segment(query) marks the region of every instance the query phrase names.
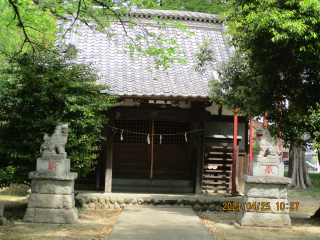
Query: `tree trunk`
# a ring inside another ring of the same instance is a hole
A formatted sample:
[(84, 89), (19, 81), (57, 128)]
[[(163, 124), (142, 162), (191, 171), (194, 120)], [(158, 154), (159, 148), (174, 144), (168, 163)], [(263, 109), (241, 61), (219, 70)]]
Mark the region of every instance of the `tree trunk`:
[(290, 146), (289, 151), (289, 166), (288, 177), (292, 179), (292, 182), (289, 186), (289, 188), (302, 186), (301, 187), (305, 189), (307, 188), (305, 187), (313, 187), (311, 180), (308, 173), (305, 161), (305, 154), (303, 150), (302, 152), (302, 149), (295, 146)]
[[(320, 207), (314, 214), (314, 215), (309, 218), (320, 218)], [(318, 155), (318, 160), (320, 166), (320, 156), (319, 152), (320, 154), (320, 150), (318, 147), (317, 151)]]

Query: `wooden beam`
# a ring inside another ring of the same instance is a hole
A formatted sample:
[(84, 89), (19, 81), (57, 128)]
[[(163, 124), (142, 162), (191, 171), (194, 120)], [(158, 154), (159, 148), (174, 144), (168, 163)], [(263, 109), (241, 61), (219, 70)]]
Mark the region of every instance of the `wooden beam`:
[(144, 109), (126, 108), (124, 109), (118, 108), (113, 111), (115, 111), (115, 115), (117, 120), (160, 120), (188, 122), (196, 122), (200, 119), (198, 118), (204, 115), (204, 111), (181, 110), (156, 109)]
[[(195, 193), (198, 194), (202, 194), (202, 189), (203, 171), (204, 153), (204, 131), (199, 131), (197, 135), (197, 157), (196, 174)], [(200, 119), (198, 129), (204, 129), (205, 127), (205, 121)]]
[[(222, 115), (221, 116), (217, 115), (206, 115), (206, 116), (205, 120), (207, 121), (218, 122), (233, 122), (234, 120), (234, 116), (230, 116)], [(247, 117), (243, 116), (238, 116), (238, 122), (241, 123), (246, 123), (247, 121)]]
[[(106, 153), (105, 175), (105, 190), (103, 191), (110, 193), (112, 190), (112, 171), (113, 153), (113, 143), (114, 133), (113, 133), (111, 128), (108, 128), (107, 140)], [(111, 118), (108, 123), (109, 124), (113, 127), (115, 122), (114, 118)]]
[(207, 102), (209, 103), (211, 99), (207, 97), (205, 98), (198, 98), (186, 97), (182, 97), (176, 96), (178, 97), (173, 97), (153, 96), (144, 96), (146, 97), (131, 95), (129, 96), (121, 96), (118, 98), (123, 99), (130, 99), (147, 100), (159, 100), (176, 101), (182, 101), (199, 102)]

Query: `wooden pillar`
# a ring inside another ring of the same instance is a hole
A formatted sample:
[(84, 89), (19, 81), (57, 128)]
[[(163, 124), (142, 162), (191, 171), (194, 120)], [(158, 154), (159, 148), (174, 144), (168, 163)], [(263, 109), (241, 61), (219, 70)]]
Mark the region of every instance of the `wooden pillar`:
[(251, 117), (250, 124), (250, 138), (249, 142), (250, 140), (249, 147), (250, 148), (249, 153), (250, 155), (249, 156), (250, 160), (249, 158), (249, 173), (250, 175), (250, 170), (252, 159), (253, 142), (253, 120)]
[[(280, 142), (279, 146), (278, 146), (281, 151), (282, 151), (282, 144), (281, 131), (279, 131)], [(282, 106), (282, 102), (280, 100), (279, 106), (280, 104), (279, 110), (281, 114), (280, 121), (282, 121), (282, 108), (281, 110)], [(281, 158), (280, 160), (279, 158), (281, 164), (282, 160), (282, 157)], [(281, 157), (282, 155), (281, 153)]]
[(267, 130), (267, 112), (265, 113), (264, 122), (264, 126)]
[[(245, 126), (245, 143), (244, 141), (245, 146), (245, 150), (244, 163), (242, 167), (243, 169), (243, 174), (246, 175), (248, 174), (249, 166), (250, 165), (249, 158), (249, 140), (250, 139), (249, 135), (249, 126), (250, 122), (248, 121), (246, 121)], [(243, 181), (242, 176), (240, 177), (241, 181)], [(238, 150), (239, 152), (239, 147)], [(239, 122), (239, 119), (238, 120)]]
[[(114, 134), (112, 130), (109, 126), (107, 136), (106, 155), (105, 174), (105, 188), (104, 192), (106, 192), (110, 193), (112, 190), (112, 171), (113, 153), (113, 144)], [(114, 126), (115, 122), (114, 118), (111, 118), (108, 123), (109, 124), (107, 125)]]
[(236, 195), (236, 176), (237, 168), (237, 152), (238, 154), (237, 147), (237, 140), (238, 122), (238, 116), (237, 112), (238, 110), (236, 109), (234, 117), (234, 125), (233, 142), (233, 161), (232, 178), (232, 197), (235, 197)]
[(189, 166), (188, 171), (189, 169), (188, 178), (191, 179), (195, 179), (195, 173), (194, 169), (195, 169), (193, 158), (193, 144), (194, 138), (193, 140), (194, 134), (192, 131), (194, 130), (194, 122), (190, 122), (190, 126), (189, 131), (191, 132), (188, 137), (188, 162)]
[[(195, 194), (202, 194), (203, 173), (204, 149), (204, 130), (202, 131), (198, 131), (197, 136), (197, 155), (196, 174), (196, 179), (195, 190)], [(198, 129), (204, 129), (205, 127), (205, 121), (200, 119)]]
[(100, 180), (99, 175), (99, 171), (97, 168), (96, 173), (96, 190), (99, 190), (100, 186), (99, 181)]

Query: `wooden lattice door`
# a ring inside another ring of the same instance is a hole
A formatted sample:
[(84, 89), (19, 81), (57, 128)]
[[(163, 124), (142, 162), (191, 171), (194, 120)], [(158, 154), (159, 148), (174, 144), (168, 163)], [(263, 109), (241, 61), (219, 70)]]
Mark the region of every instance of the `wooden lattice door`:
[[(189, 122), (156, 121), (155, 122), (155, 134), (162, 134), (162, 142), (160, 145), (160, 136), (156, 135), (155, 137), (154, 154), (154, 170), (181, 171), (188, 171), (189, 166), (188, 161), (188, 144), (183, 133), (189, 132)], [(183, 134), (176, 134), (181, 133)], [(171, 135), (164, 135), (169, 134)]]
[[(150, 176), (151, 164), (151, 144), (148, 144), (147, 139), (147, 135), (136, 133), (148, 133), (151, 141), (152, 125), (152, 121), (146, 120), (116, 120), (115, 124), (116, 128), (127, 130), (122, 133), (123, 140), (121, 140), (121, 131), (117, 131), (114, 137), (113, 164), (114, 174), (115, 177), (147, 178)], [(162, 179), (171, 178), (178, 172), (188, 178), (190, 166), (188, 155), (189, 142), (185, 141), (185, 135), (180, 133), (189, 132), (190, 128), (190, 124), (186, 122), (160, 121), (154, 121), (154, 137), (153, 164), (154, 178), (158, 178)], [(160, 144), (160, 136), (156, 134), (163, 134), (162, 139)]]
[[(113, 162), (113, 169), (124, 169), (147, 170), (150, 168), (150, 161), (148, 145), (146, 136), (142, 134), (136, 134), (136, 132), (143, 133), (148, 133), (150, 127), (149, 121), (143, 120), (116, 120), (116, 128), (127, 130), (122, 132), (118, 130), (114, 137)], [(121, 141), (121, 133), (123, 139)]]

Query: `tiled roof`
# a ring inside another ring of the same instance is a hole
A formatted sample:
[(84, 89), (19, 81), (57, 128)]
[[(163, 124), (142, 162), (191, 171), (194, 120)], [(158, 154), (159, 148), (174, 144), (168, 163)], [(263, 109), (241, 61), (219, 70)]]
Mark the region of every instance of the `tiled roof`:
[[(184, 57), (189, 65), (184, 65), (174, 62), (166, 72), (154, 69), (155, 65), (152, 58), (141, 58), (137, 60), (132, 59), (129, 54), (122, 53), (125, 49), (125, 45), (128, 39), (119, 35), (110, 39), (103, 34), (98, 32), (93, 32), (89, 27), (82, 25), (77, 31), (81, 34), (78, 35), (73, 32), (66, 34), (66, 43), (73, 43), (78, 51), (77, 62), (94, 62), (103, 77), (98, 84), (104, 84), (110, 86), (110, 90), (101, 92), (111, 92), (123, 96), (148, 97), (166, 97), (201, 98), (208, 98), (209, 90), (208, 83), (212, 78), (217, 76), (215, 70), (219, 62), (228, 59), (228, 51), (222, 33), (222, 24), (216, 15), (202, 13), (156, 10), (136, 10), (129, 15), (140, 19), (142, 23), (152, 21), (150, 16), (160, 16), (165, 19), (170, 18), (175, 22), (180, 22), (187, 26), (188, 31), (194, 32), (195, 34), (183, 40), (183, 34), (180, 33), (169, 23), (163, 31), (154, 26), (145, 26), (151, 32), (167, 34), (176, 40), (179, 44), (181, 50), (186, 53)], [(213, 39), (213, 48), (216, 61), (212, 69), (202, 74), (191, 69), (195, 64), (194, 54), (197, 52), (199, 44), (203, 42), (203, 37)], [(118, 23), (112, 23), (113, 31), (122, 32), (122, 26)], [(145, 69), (149, 67), (152, 71)]]

